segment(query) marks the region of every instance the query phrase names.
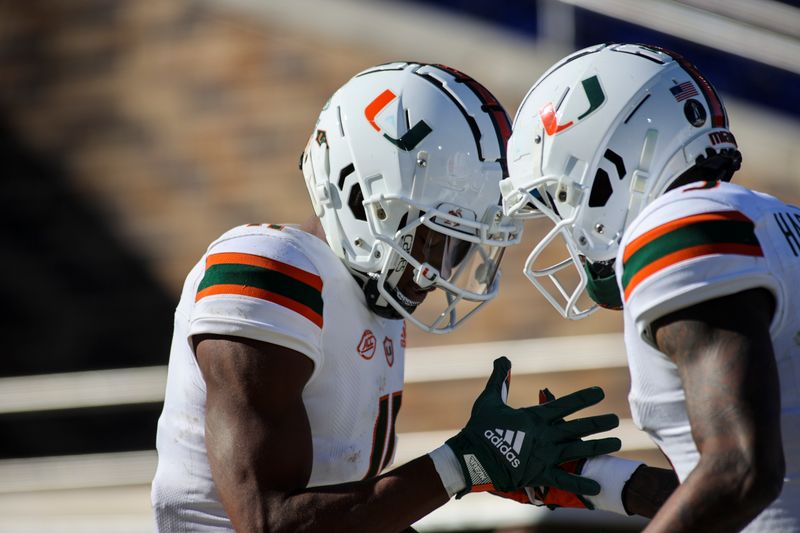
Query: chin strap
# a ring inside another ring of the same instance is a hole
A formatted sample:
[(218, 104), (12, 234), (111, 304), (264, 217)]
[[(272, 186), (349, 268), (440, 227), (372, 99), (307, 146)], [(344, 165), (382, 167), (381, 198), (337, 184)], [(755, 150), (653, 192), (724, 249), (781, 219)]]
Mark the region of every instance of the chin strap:
[[(354, 278), (361, 288), (364, 293), (367, 305), (371, 311), (383, 318), (390, 319), (403, 319), (404, 317), (390, 304), (386, 300), (380, 293), (378, 286), (379, 274), (375, 273), (367, 273), (363, 279), (359, 275), (353, 274)], [(393, 296), (398, 305), (399, 305), (411, 315), (415, 310), (418, 305), (404, 305), (397, 296), (397, 289), (385, 285), (385, 289)]]

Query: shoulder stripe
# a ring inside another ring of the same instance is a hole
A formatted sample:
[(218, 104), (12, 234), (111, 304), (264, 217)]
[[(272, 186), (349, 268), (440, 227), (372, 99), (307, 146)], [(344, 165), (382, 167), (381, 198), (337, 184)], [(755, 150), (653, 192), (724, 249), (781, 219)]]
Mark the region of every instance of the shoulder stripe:
[(695, 215), (676, 220), (655, 228), (634, 240), (624, 249), (622, 282), (625, 302), (638, 284), (657, 272), (677, 263), (701, 256), (719, 254), (728, 254), (752, 256), (763, 256), (763, 251), (756, 236), (753, 222), (737, 211), (728, 211)]
[(208, 287), (198, 292), (196, 300), (199, 300), (205, 297), (220, 294), (230, 295), (235, 294), (247, 296), (273, 302), (289, 309), (303, 316), (322, 329), (323, 325), (323, 318), (321, 314), (310, 308), (290, 298), (268, 291), (255, 287), (251, 287), (239, 285), (230, 285), (220, 284)]
[(715, 245), (701, 245), (691, 247), (668, 254), (642, 268), (623, 282), (625, 302), (627, 301), (630, 295), (637, 286), (645, 279), (657, 272), (674, 264), (697, 257), (716, 254), (727, 254), (757, 256), (763, 256), (760, 246), (741, 245), (733, 244), (717, 244)]
[(717, 220), (736, 220), (746, 222), (752, 222), (744, 215), (738, 211), (721, 211), (688, 216), (674, 220), (650, 230), (633, 240), (626, 246), (623, 258), (623, 262), (627, 262), (630, 257), (643, 246), (657, 238), (676, 229), (698, 222)]
[(207, 259), (205, 275), (199, 284), (195, 302), (208, 296), (221, 295), (241, 295), (261, 299), (275, 303), (296, 312), (321, 327), (323, 323), (322, 281), (320, 277), (298, 268), (275, 260), (250, 254), (232, 253), (211, 254)]
[(283, 273), (320, 291), (322, 290), (322, 282), (321, 277), (291, 265), (272, 259), (252, 254), (228, 252), (208, 255), (206, 262), (206, 269), (218, 264), (235, 263), (265, 268)]

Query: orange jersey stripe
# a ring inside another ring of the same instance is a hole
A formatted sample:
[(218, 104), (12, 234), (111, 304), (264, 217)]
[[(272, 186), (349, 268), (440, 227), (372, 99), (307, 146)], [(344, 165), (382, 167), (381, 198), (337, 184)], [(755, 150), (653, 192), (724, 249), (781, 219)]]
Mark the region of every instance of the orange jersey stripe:
[(671, 221), (650, 230), (633, 240), (626, 246), (623, 257), (623, 264), (632, 255), (642, 247), (657, 238), (676, 229), (698, 222), (717, 220), (733, 220), (750, 222), (750, 219), (738, 211), (721, 211), (723, 212), (705, 213), (685, 217)]
[(640, 270), (632, 277), (625, 290), (624, 297), (626, 302), (630, 295), (638, 285), (653, 274), (676, 263), (697, 257), (715, 254), (731, 254), (753, 256), (763, 256), (763, 252), (760, 246), (728, 243), (719, 243), (721, 244), (700, 245), (687, 248), (669, 254), (651, 263)]
[(322, 290), (323, 283), (320, 277), (301, 269), (285, 263), (272, 259), (251, 254), (229, 252), (208, 255), (206, 262), (206, 269), (218, 264), (244, 264), (264, 268), (271, 270), (280, 272), (293, 278), (320, 291)]
[(272, 302), (287, 308), (303, 316), (321, 328), (323, 327), (323, 317), (310, 308), (291, 299), (278, 294), (255, 287), (225, 284), (211, 286), (197, 293), (195, 302), (207, 296), (237, 294), (261, 299)]

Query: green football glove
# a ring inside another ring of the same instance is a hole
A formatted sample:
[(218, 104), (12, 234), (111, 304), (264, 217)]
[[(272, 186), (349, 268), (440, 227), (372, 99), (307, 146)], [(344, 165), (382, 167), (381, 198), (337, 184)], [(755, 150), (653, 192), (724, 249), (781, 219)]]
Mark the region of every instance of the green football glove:
[(520, 408), (513, 408), (504, 403), (510, 381), (511, 363), (506, 357), (500, 357), (494, 361), (494, 369), (484, 390), (476, 400), (465, 428), (445, 443), (455, 452), (468, 487), (457, 494), (458, 499), (469, 492), (485, 491), (510, 492), (523, 487), (543, 485), (557, 487), (576, 494), (597, 495), (601, 486), (593, 480), (572, 474), (558, 468), (559, 463), (610, 453), (620, 449), (622, 443), (616, 438), (606, 438), (582, 442), (581, 437), (610, 430), (618, 426), (619, 422), (617, 415), (609, 414), (564, 421), (564, 417), (597, 403), (605, 397), (600, 387), (587, 388), (542, 405)]

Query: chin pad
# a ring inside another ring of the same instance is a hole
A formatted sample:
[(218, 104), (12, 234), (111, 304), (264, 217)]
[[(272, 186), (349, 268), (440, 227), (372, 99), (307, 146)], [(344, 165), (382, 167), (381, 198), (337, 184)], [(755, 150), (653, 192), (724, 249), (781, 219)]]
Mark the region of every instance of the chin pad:
[[(405, 318), (380, 294), (378, 287), (379, 274), (368, 274), (366, 281), (361, 282), (362, 288), (365, 295), (367, 305), (371, 311), (383, 318), (390, 319), (401, 319)], [(396, 295), (397, 289), (384, 284), (384, 288), (394, 297), (395, 302), (403, 308), (407, 313), (412, 314), (418, 305), (403, 305)]]
[[(588, 276), (586, 290), (591, 299), (596, 302), (599, 306), (610, 309), (619, 310), (623, 309), (623, 304), (619, 288), (613, 268), (613, 262), (608, 266), (612, 267), (607, 269), (607, 265), (594, 265), (595, 267), (600, 266), (600, 268), (592, 268), (592, 266), (588, 261), (584, 264), (584, 268)], [(593, 270), (597, 270), (596, 274)]]

